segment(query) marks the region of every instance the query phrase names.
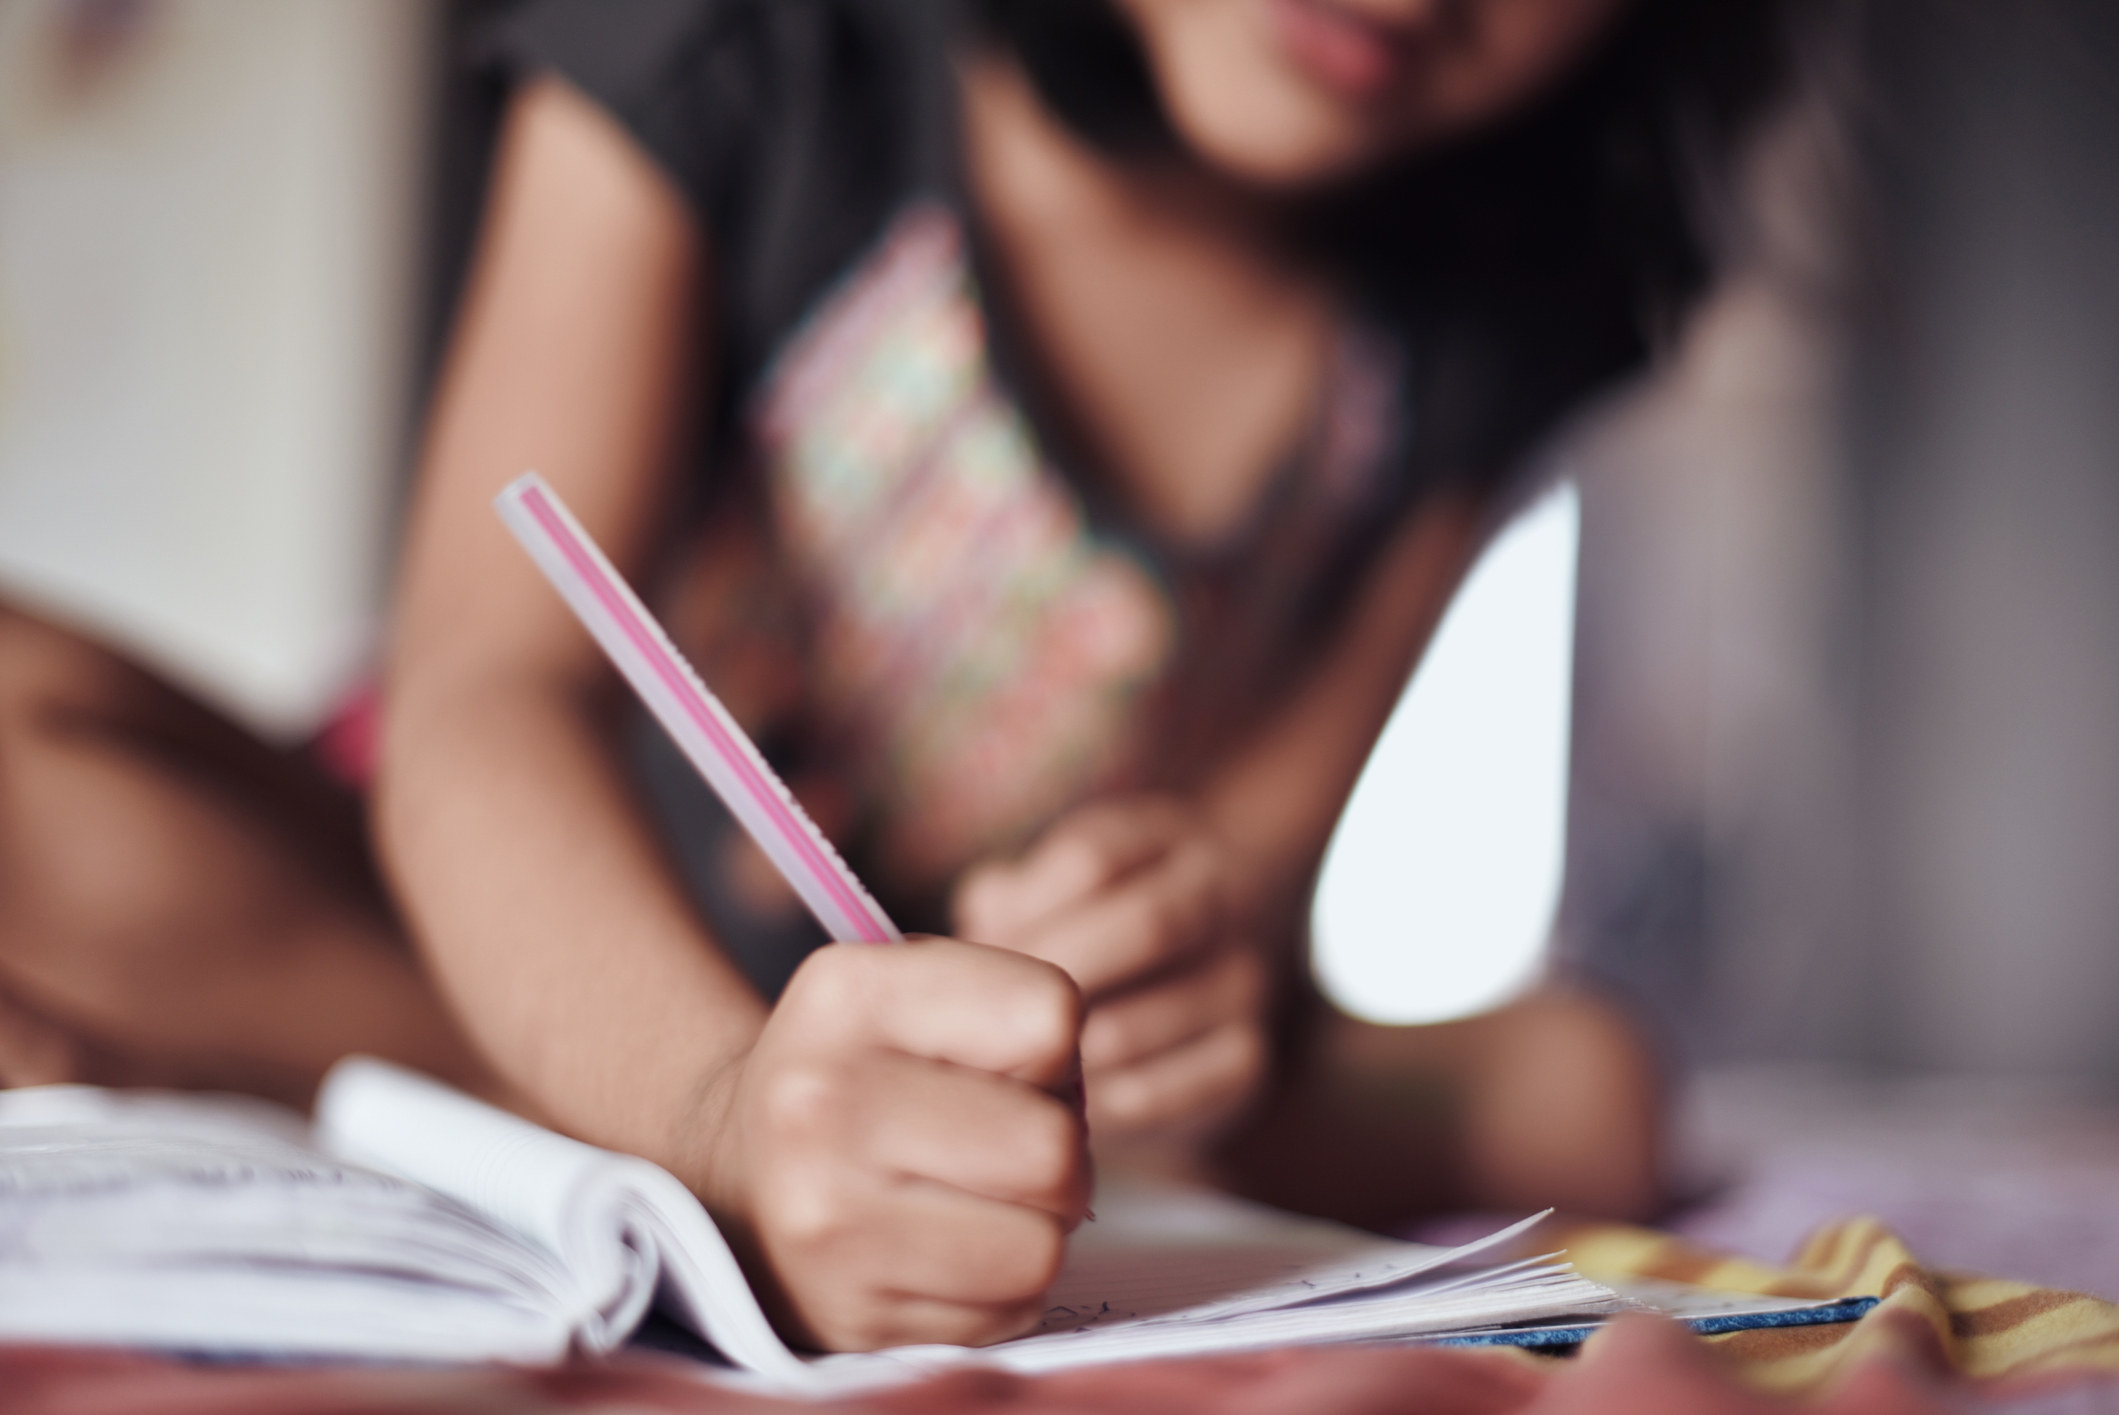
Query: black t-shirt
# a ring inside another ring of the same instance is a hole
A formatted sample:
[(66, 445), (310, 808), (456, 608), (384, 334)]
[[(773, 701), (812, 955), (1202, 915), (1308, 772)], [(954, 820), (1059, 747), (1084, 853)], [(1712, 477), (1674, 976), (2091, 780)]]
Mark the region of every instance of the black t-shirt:
[[(919, 565), (913, 516), (882, 513), (864, 523), (878, 536), (819, 557), (800, 512), (807, 455), (776, 440), (774, 407), (821, 366), (846, 370), (832, 331), (874, 327), (847, 310), (891, 307), (907, 379), (967, 368), (936, 353), (964, 323), (895, 306), (902, 271), (947, 272), (924, 256), (954, 228), (975, 274), (978, 230), (960, 178), (953, 44), (965, 38), (962, 11), (945, 0), (537, 0), (514, 13), (499, 35), (501, 57), (516, 73), (555, 72), (608, 111), (671, 177), (698, 215), (711, 251), (715, 436), (706, 451), (708, 528), (761, 502), (768, 566), (756, 595), (722, 596), (733, 625), (721, 643), (767, 639), (800, 655), (801, 701), (750, 725), (785, 772), (827, 768), (861, 803), (835, 836), (904, 924), (940, 928), (938, 885), (972, 849), (1017, 847), (1078, 790), (1177, 788), (1270, 704), (1406, 503), (1403, 360), (1391, 331), (1350, 320), (1314, 424), (1237, 533), (1210, 548), (1169, 544), (1138, 524), (1038, 408), (1028, 359), (1011, 361), (1010, 321), (968, 281), (978, 340), (995, 399), (969, 392), (921, 436), (950, 453), (866, 464), (866, 486), (837, 496), (848, 517), (889, 492), (946, 542), (957, 516), (978, 516), (985, 550), (957, 544), (955, 572)], [(779, 929), (744, 913), (723, 863), (727, 825), (648, 737), (643, 781), (701, 906), (767, 991), (794, 949), (762, 940)], [(994, 772), (956, 761), (915, 720), (963, 724), (967, 755), (1005, 759), (1017, 790), (952, 790)], [(867, 598), (833, 589), (842, 574), (879, 586), (874, 636), (832, 668)], [(694, 649), (723, 692), (756, 652), (716, 656), (713, 634)], [(1018, 408), (1034, 448), (1009, 453), (1010, 419), (995, 404)], [(883, 377), (871, 413), (890, 425), (899, 379)], [(861, 440), (827, 410), (814, 425), (820, 437)], [(764, 623), (750, 606), (794, 602), (796, 613)], [(845, 686), (880, 661), (874, 693)], [(934, 858), (910, 860), (912, 839), (936, 841)], [(1042, 716), (1031, 700), (1080, 707)], [(744, 552), (716, 542), (724, 569)], [(1176, 745), (1149, 753), (1134, 735)]]
[(554, 71), (609, 111), (673, 179), (701, 219), (713, 252), (715, 361), (720, 373), (716, 426), (726, 435), (740, 420), (730, 415), (805, 312), (908, 203), (926, 196), (954, 204), (958, 193), (955, 97), (948, 57), (956, 10), (944, 0), (531, 0), (499, 31), (499, 54), (517, 72)]
[[(713, 434), (706, 465), (735, 469), (749, 464), (752, 400), (771, 379), (776, 359), (907, 210), (925, 201), (955, 210), (975, 247), (978, 225), (963, 196), (952, 46), (967, 38), (964, 9), (949, 0), (532, 0), (509, 15), (494, 37), (500, 62), (517, 75), (553, 71), (608, 111), (670, 176), (697, 214), (712, 254)], [(1392, 227), (1355, 211), (1344, 284), (1355, 294), (1355, 322), (1385, 345), (1395, 414), (1374, 458), (1372, 490), (1327, 543), (1294, 536), (1284, 573), (1276, 573), (1276, 549), (1257, 538), (1229, 548), (1221, 566), (1159, 562), (1182, 614), (1220, 596), (1224, 640), (1259, 636), (1240, 631), (1276, 617), (1243, 596), (1303, 600), (1277, 622), (1297, 639), (1327, 616), (1399, 514), (1427, 489), (1447, 480), (1495, 489), (1530, 440), (1585, 389), (1639, 357), (1638, 341), (1599, 305), (1579, 319), (1513, 270), (1490, 282), (1459, 279), (1447, 262), (1408, 272)], [(716, 877), (714, 840), (728, 828), (706, 800), (657, 802), (700, 903), (744, 955), (747, 930), (761, 939), (747, 965), (770, 993), (801, 946), (767, 939), (772, 929), (729, 913), (730, 886)], [(1121, 540), (1138, 532), (1099, 514), (1093, 476), (1075, 487), (1091, 518)], [(677, 790), (687, 775), (666, 761), (650, 774), (651, 791)], [(993, 311), (996, 344), (1007, 345), (1006, 311)], [(1180, 679), (1200, 665), (1181, 654), (1172, 672)], [(1057, 469), (1080, 472), (1055, 440)], [(902, 921), (935, 928), (941, 920), (910, 913)], [(1005, 376), (1008, 349), (991, 350)], [(1290, 520), (1272, 505), (1265, 520)]]

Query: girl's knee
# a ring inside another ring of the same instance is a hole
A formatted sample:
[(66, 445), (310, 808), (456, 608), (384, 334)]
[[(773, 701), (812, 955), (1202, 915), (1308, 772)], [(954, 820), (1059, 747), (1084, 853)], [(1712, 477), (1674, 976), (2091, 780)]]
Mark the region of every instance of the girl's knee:
[(127, 965), (143, 941), (168, 932), (173, 902), (195, 892), (197, 881), (187, 861), (186, 835), (164, 806), (161, 778), (124, 744), (151, 727), (157, 694), (152, 680), (106, 648), (28, 615), (0, 605), (0, 964), (21, 976), (56, 977), (88, 968), (107, 976), (99, 989), (148, 984), (148, 973)]
[(0, 732), (32, 725), (55, 709), (71, 707), (86, 711), (101, 707), (117, 708), (128, 696), (138, 696), (140, 676), (112, 651), (87, 638), (0, 603)]

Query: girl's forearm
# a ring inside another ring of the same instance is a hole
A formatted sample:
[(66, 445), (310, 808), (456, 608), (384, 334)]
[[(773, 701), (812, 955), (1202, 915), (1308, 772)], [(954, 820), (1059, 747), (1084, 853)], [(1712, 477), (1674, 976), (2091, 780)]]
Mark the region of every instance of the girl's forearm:
[(690, 1149), (705, 1091), (749, 1046), (763, 1023), (764, 1004), (705, 934), (632, 801), (614, 754), (586, 704), (545, 684), (458, 684), (427, 699), (400, 693), (389, 719), (388, 767), (380, 784), (377, 819), (382, 853), (419, 944), (477, 1044), (502, 1075), (563, 1128), (597, 1142), (649, 1156), (694, 1179)]
[(1383, 552), (1335, 639), (1325, 647), (1299, 690), (1202, 792), (1201, 803), (1210, 825), (1237, 860), (1243, 916), (1290, 925), (1342, 808), (1380, 731), (1476, 550), (1479, 507), (1467, 499), (1438, 500), (1415, 514)]
[(701, 930), (637, 811), (592, 703), (609, 670), (494, 517), (492, 498), (508, 480), (533, 467), (549, 478), (626, 574), (639, 576), (665, 542), (697, 365), (693, 337), (709, 285), (704, 240), (677, 189), (605, 112), (558, 78), (528, 81), (509, 105), (479, 249), (436, 398), (408, 529), (395, 619), (377, 824), (381, 852), (414, 935), (475, 1042), (504, 1077), (566, 1130), (684, 1168), (693, 1095), (756, 1035), (763, 1007)]

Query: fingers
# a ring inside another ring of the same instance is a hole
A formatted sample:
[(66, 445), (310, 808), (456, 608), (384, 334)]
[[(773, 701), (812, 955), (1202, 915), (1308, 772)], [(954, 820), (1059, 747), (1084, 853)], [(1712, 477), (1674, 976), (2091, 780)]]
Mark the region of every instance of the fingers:
[[(858, 1328), (877, 1324), (910, 1325), (890, 1310), (910, 1300), (987, 1310), (983, 1319), (959, 1318), (1007, 1327), (1026, 1306), (1033, 1312), (1065, 1256), (1066, 1228), (1051, 1216), (1019, 1206), (977, 1199), (911, 1181), (877, 1186), (854, 1174), (836, 1175), (812, 1169), (792, 1175), (769, 1202), (763, 1217), (767, 1251), (779, 1271), (794, 1275), (788, 1286), (810, 1324), (838, 1344), (874, 1344), (874, 1334)], [(926, 1330), (918, 1340), (953, 1339)]]
[(1071, 1230), (1086, 1213), (1091, 1182), (1083, 1156), (1084, 1122), (1075, 1108), (1026, 1083), (915, 1057), (863, 1052), (811, 1058), (778, 1070), (763, 1101), (772, 1141), (780, 1149), (832, 1157), (831, 1164), (869, 1176), (868, 1183), (919, 1182), (977, 1197), (1042, 1210)]
[(998, 945), (1058, 966), (1075, 981), (1091, 1008), (1080, 1039), (1090, 1123), (1099, 1133), (1157, 1131), (1166, 1136), (1204, 1134), (1245, 1103), (1263, 1075), (1265, 966), (1256, 952), (1228, 936), (1228, 899), (1234, 890), (1229, 855), (1196, 814), (1172, 799), (1113, 800), (1080, 810), (1057, 825), (1023, 858), (976, 871), (957, 896), (960, 927)]
[(1005, 940), (1010, 948), (1062, 967), (1091, 1001), (1145, 981), (1196, 956), (1215, 941), (1221, 925), (1220, 864), (1210, 845), (1189, 839), (1115, 885)]
[(1175, 802), (1154, 797), (1092, 803), (1069, 814), (1047, 832), (1019, 859), (985, 864), (971, 871), (956, 892), (954, 913), (957, 931), (965, 937), (995, 943), (1028, 929), (1065, 908), (1101, 890), (1168, 850), (1187, 832), (1189, 817)]
[(1242, 1108), (1264, 1079), (1268, 1054), (1264, 1016), (1268, 968), (1252, 949), (1239, 947), (1217, 953), (1160, 984), (1098, 1004), (1085, 1024), (1083, 1042), (1087, 1116), (1093, 1133), (1104, 1139), (1192, 1140), (1210, 1134)]
[(1035, 1328), (1045, 1308), (1042, 1290), (1039, 1295), (1008, 1304), (962, 1304), (902, 1294), (892, 1296), (884, 1319), (871, 1321), (859, 1341), (841, 1349), (868, 1350), (922, 1343), (983, 1346), (1025, 1334)]
[(834, 944), (811, 955), (793, 977), (775, 1012), (788, 1014), (787, 1027), (1001, 1075), (1049, 1089), (1069, 1085), (1078, 1070), (1077, 1046), (1083, 1009), (1080, 991), (1060, 968), (1013, 952), (940, 938), (917, 938), (902, 945)]
[(1082, 1029), (1081, 1054), (1084, 1071), (1094, 1079), (1190, 1041), (1231, 1020), (1257, 1018), (1262, 1013), (1267, 973), (1262, 959), (1250, 948), (1234, 948), (1211, 955), (1182, 973), (1147, 988), (1110, 999), (1094, 1008)]
[(759, 1205), (755, 1230), (780, 1292), (795, 1311), (809, 1340), (827, 1349), (854, 1350), (917, 1342), (980, 1344), (1015, 1336), (1035, 1322), (1043, 1297), (1065, 1257), (1067, 1227), (1046, 1213), (910, 1180), (880, 1183), (860, 1168), (810, 1164), (789, 1169)]
[(865, 1351), (900, 1346), (939, 1343), (978, 1347), (1022, 1335), (1036, 1326), (1044, 1307), (1043, 1293), (1005, 1303), (963, 1303), (881, 1290), (841, 1290), (819, 1293), (816, 1319), (808, 1329), (812, 1335), (792, 1337), (793, 1344), (822, 1350)]
[(1262, 1029), (1248, 1020), (1232, 1020), (1181, 1046), (1160, 1053), (1139, 1064), (1092, 1078), (1087, 1088), (1087, 1118), (1092, 1133), (1113, 1138), (1152, 1134), (1160, 1139), (1187, 1138), (1211, 1132), (1234, 1114), (1255, 1091), (1265, 1072), (1266, 1050)]

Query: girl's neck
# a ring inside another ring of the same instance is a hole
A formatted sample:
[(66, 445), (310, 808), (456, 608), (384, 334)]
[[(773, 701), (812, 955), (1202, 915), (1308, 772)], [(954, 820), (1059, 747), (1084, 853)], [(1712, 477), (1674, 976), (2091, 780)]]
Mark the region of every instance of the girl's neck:
[(990, 52), (968, 56), (960, 68), (967, 180), (1007, 296), (1027, 334), (1035, 364), (1079, 436), (1113, 478), (1123, 499), (1153, 528), (1181, 542), (1212, 542), (1236, 527), (1309, 425), (1330, 350), (1337, 303), (1325, 282), (1287, 257), (1276, 236), (1277, 206), (1180, 158), (1123, 164), (1089, 147), (1047, 111), (1016, 64)]

